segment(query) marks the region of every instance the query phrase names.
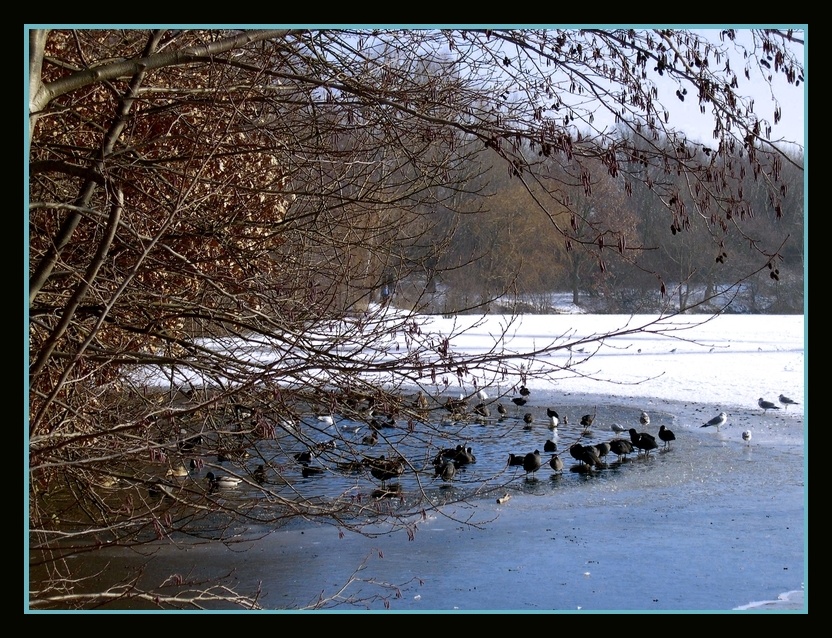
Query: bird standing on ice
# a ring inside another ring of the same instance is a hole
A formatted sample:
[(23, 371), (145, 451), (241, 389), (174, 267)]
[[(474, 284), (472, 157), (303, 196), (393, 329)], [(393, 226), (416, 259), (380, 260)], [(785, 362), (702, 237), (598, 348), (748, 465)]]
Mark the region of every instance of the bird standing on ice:
[(782, 394), (780, 394), (778, 398), (780, 403), (787, 409), (789, 405), (794, 405), (799, 403), (786, 396)]
[(750, 430), (746, 430), (742, 432), (742, 438), (746, 443), (750, 445), (750, 442), (752, 438), (752, 434)]
[(727, 414), (722, 411), (719, 415), (713, 418), (709, 421), (699, 427), (716, 427), (718, 431), (721, 426), (724, 425), (727, 420)]
[(663, 425), (661, 425), (658, 433), (659, 439), (664, 442), (664, 447), (667, 448), (670, 446), (670, 442), (675, 440), (676, 438), (674, 433)]
[(780, 409), (780, 407), (775, 405), (774, 403), (763, 399), (764, 398), (758, 398), (758, 406), (763, 409), (765, 414), (770, 409)]

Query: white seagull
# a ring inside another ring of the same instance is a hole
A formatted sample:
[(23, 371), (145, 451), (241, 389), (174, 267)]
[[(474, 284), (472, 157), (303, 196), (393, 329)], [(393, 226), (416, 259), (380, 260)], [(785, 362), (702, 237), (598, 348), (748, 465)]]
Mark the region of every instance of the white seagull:
[(610, 426), (611, 431), (612, 431), (617, 434), (620, 434), (629, 431), (624, 426), (614, 423)]
[(725, 412), (721, 412), (720, 414), (699, 427), (716, 427), (718, 431), (720, 427), (726, 423), (727, 419), (727, 415)]
[(752, 438), (752, 434), (750, 430), (746, 430), (742, 432), (742, 438), (746, 443), (750, 445), (750, 442)]
[(649, 416), (646, 412), (642, 411), (639, 420), (640, 424), (644, 426), (649, 425), (650, 421), (650, 417)]
[(767, 401), (762, 398), (758, 398), (758, 406), (763, 409), (766, 414), (768, 409), (780, 409), (780, 407), (775, 405), (773, 402)]
[(789, 405), (797, 404), (799, 403), (786, 396), (782, 394), (780, 394), (778, 398), (780, 403), (785, 406), (786, 410), (787, 409)]

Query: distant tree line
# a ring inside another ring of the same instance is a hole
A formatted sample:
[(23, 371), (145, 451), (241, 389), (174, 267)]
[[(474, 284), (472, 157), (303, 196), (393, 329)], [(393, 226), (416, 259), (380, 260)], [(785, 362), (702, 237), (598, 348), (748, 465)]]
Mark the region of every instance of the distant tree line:
[[(512, 169), (506, 170), (487, 149), (482, 152), (483, 184), (487, 183), (488, 196), (481, 202), (482, 192), (461, 200), (477, 200), (482, 210), (475, 216), (446, 210), (437, 213), (445, 222), (437, 228), (438, 237), (452, 237), (437, 261), (442, 272), (439, 290), (426, 310), (439, 313), (498, 311), (502, 312), (545, 313), (553, 311), (552, 293), (571, 293), (573, 303), (590, 313), (652, 313), (670, 308), (677, 311), (789, 314), (804, 312), (804, 211), (802, 157), (787, 149), (788, 162), (776, 157), (765, 160), (758, 171), (770, 177), (777, 172), (787, 199), (776, 205), (761, 182), (767, 178), (744, 171), (740, 183), (741, 198), (722, 223), (712, 225), (692, 224), (689, 217), (698, 208), (694, 196), (686, 189), (685, 175), (644, 166), (640, 180), (615, 177), (592, 161), (588, 186), (551, 162), (549, 174), (561, 173), (558, 195), (571, 203), (569, 207), (552, 204), (552, 218), (541, 212), (537, 199), (546, 197), (546, 192), (530, 192)], [(664, 179), (678, 214), (668, 217), (667, 202), (648, 185)], [(707, 164), (713, 151), (700, 144), (689, 144), (685, 152), (695, 161)], [(755, 268), (761, 250), (778, 254), (761, 269)], [(657, 273), (664, 273), (670, 299), (661, 293)], [(735, 150), (728, 162), (741, 167), (746, 160)], [(572, 231), (565, 238), (552, 230), (553, 222)], [(735, 218), (743, 223), (743, 233), (731, 232)], [(665, 138), (664, 148), (669, 155), (679, 151)], [(579, 241), (595, 245), (595, 251), (580, 250)], [(408, 304), (407, 298), (399, 296), (398, 303)]]

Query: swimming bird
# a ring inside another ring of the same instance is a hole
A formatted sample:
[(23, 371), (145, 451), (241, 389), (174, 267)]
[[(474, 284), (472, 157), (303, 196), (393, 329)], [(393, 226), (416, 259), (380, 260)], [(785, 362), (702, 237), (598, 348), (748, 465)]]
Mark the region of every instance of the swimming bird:
[(665, 427), (665, 425), (661, 425), (658, 434), (659, 438), (664, 442), (664, 447), (668, 449), (670, 442), (676, 439), (675, 434), (670, 430)]
[(186, 454), (189, 452), (193, 451), (196, 446), (203, 444), (203, 439), (201, 435), (188, 435), (187, 430), (183, 428), (180, 431), (180, 435), (177, 443), (179, 451)]
[(526, 454), (523, 461), (523, 468), (528, 476), (529, 473), (534, 474), (541, 467), (542, 463), (539, 450), (534, 451)]
[(230, 476), (217, 476), (210, 470), (206, 475), (206, 479), (209, 483), (210, 489), (224, 488), (233, 488), (238, 486), (243, 480), (239, 478)]
[(786, 410), (787, 409), (789, 405), (797, 404), (799, 403), (786, 396), (782, 394), (780, 394), (778, 398), (780, 403), (785, 406)]
[(768, 409), (780, 409), (780, 407), (775, 405), (773, 402), (767, 401), (762, 398), (758, 398), (758, 406), (763, 409), (766, 414)]
[(306, 465), (311, 462), (315, 455), (314, 451), (308, 450), (303, 452), (297, 453), (294, 455), (294, 459), (299, 463)]
[(169, 468), (166, 473), (166, 476), (170, 476), (180, 478), (188, 476), (188, 471), (182, 464)]
[(387, 459), (382, 455), (376, 459), (369, 459), (370, 472), (373, 477), (380, 480), (383, 489), (387, 480), (403, 474), (405, 468), (403, 459)]
[(544, 445), (544, 452), (555, 452), (557, 451), (557, 447), (556, 443), (552, 440), (551, 439), (547, 439)]
[(742, 432), (742, 438), (746, 443), (750, 445), (750, 442), (752, 438), (752, 433), (750, 430), (746, 430)]
[(497, 408), (497, 410), (500, 416), (500, 418), (502, 418), (506, 416), (508, 412), (504, 405), (502, 403), (498, 403)]
[(619, 462), (634, 450), (633, 446), (631, 442), (622, 438), (610, 440), (611, 451), (617, 455)]
[(312, 467), (305, 464), (302, 468), (302, 477), (307, 478), (323, 474), (325, 471), (325, 469), (320, 467)]
[(375, 445), (378, 441), (378, 433), (374, 428), (369, 435), (365, 435), (362, 439), (362, 444), (366, 445), (371, 446)]
[(437, 465), (435, 468), (435, 476), (440, 478), (444, 482), (448, 482), (452, 481), (456, 473), (456, 467), (452, 460), (446, 460), (441, 466)]
[(617, 434), (621, 434), (625, 432), (627, 432), (627, 428), (618, 424), (614, 423), (610, 425), (610, 430)]
[(562, 460), (557, 454), (553, 454), (549, 462), (549, 464), (552, 470), (557, 473), (562, 472), (563, 468), (564, 468), (564, 464)]
[(639, 433), (634, 428), (630, 428), (629, 431), (631, 441), (634, 447), (645, 452), (645, 456), (649, 456), (650, 450), (658, 448), (658, 445), (654, 437), (648, 433), (644, 432)]
[(644, 411), (642, 411), (639, 418), (639, 421), (642, 426), (647, 426), (650, 422), (650, 418), (648, 414)]
[(262, 485), (266, 481), (266, 477), (265, 466), (260, 463), (254, 471), (252, 476), (257, 483)]
[(523, 420), (525, 424), (524, 429), (531, 429), (531, 425), (533, 424), (534, 419), (532, 413), (525, 413)]
[(721, 412), (719, 415), (713, 418), (704, 424), (699, 427), (709, 427), (716, 427), (718, 431), (720, 427), (726, 423), (727, 419), (727, 415), (725, 412)]
[(592, 424), (594, 420), (594, 415), (586, 414), (581, 417), (581, 419), (580, 424), (586, 428), (589, 428)]

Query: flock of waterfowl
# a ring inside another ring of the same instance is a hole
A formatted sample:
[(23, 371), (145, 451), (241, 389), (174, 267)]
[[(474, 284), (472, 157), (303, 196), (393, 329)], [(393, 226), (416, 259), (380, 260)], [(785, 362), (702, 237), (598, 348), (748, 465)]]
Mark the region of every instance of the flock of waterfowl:
[[(450, 484), (458, 479), (460, 467), (476, 463), (472, 446), (464, 444), (439, 450), (426, 470), (416, 470), (411, 462), (398, 454), (373, 456), (361, 452), (353, 460), (333, 462), (327, 467), (313, 465), (313, 461), (338, 445), (335, 438), (311, 445), (291, 457), (300, 467), (302, 477), (309, 478), (333, 471), (363, 473), (380, 482), (381, 488), (372, 494), (379, 497), (401, 494), (401, 486), (386, 483), (405, 474), (406, 470), (429, 471), (435, 480)], [(608, 427), (615, 437), (608, 440), (590, 444), (579, 440), (590, 435), (596, 415), (587, 413), (580, 418), (580, 427), (571, 428), (578, 438), (564, 449), (577, 463), (571, 470), (587, 473), (608, 467), (607, 455), (614, 454), (619, 464), (633, 453), (646, 458), (655, 449), (669, 450), (676, 436), (666, 425), (660, 423), (656, 436), (646, 431), (651, 422), (650, 416), (643, 410), (638, 417), (639, 429), (613, 423)], [(558, 432), (560, 426), (568, 426), (568, 418), (550, 407), (545, 410), (547, 427), (553, 432), (543, 445), (543, 453), (551, 456), (544, 460), (539, 449), (524, 453), (509, 453), (507, 467), (522, 467), (526, 477), (532, 477), (546, 465), (555, 473), (562, 473), (566, 465), (558, 452)], [(531, 431), (536, 421), (533, 411), (509, 417), (509, 410), (499, 400), (486, 403), (488, 396), (483, 389), (475, 393), (480, 402), (469, 411), (466, 398), (447, 398), (444, 403), (435, 403), (433, 409), (442, 408), (450, 414), (449, 418), (464, 421), (470, 419), (483, 423), (490, 420), (491, 408), (496, 402), (497, 424), (506, 421), (522, 422), (522, 430)], [(378, 445), (383, 428), (402, 429), (394, 416), (375, 413), (370, 409), (365, 415), (369, 433), (358, 439), (362, 429), (360, 423), (344, 430), (357, 436), (352, 444), (370, 447)], [(236, 488), (244, 482), (239, 476), (220, 475), (211, 470), (204, 476), (210, 491)], [(183, 429), (178, 445), (182, 454), (192, 454), (204, 442), (201, 434), (189, 435)], [(420, 391), (413, 402), (413, 407), (427, 422), (431, 408), (426, 396)], [(232, 409), (238, 422), (254, 420), (256, 410), (235, 404)], [(531, 391), (522, 384), (517, 395), (511, 399), (517, 411), (529, 403)], [(267, 481), (266, 464), (258, 464), (249, 477), (261, 485)], [(699, 426), (720, 428), (729, 420), (725, 411)], [(217, 453), (217, 461), (221, 463), (229, 460), (240, 461), (248, 456), (239, 450), (237, 457), (225, 452)], [(167, 477), (184, 477), (190, 473), (183, 465), (168, 469)], [(315, 415), (325, 429), (337, 422), (332, 415)], [(781, 408), (760, 397), (757, 405), (765, 411)], [(778, 399), (784, 408), (798, 403), (781, 394)], [(750, 429), (742, 433), (742, 440), (749, 444), (752, 437)], [(192, 458), (191, 471), (197, 467)], [(413, 428), (412, 418), (407, 427)]]

